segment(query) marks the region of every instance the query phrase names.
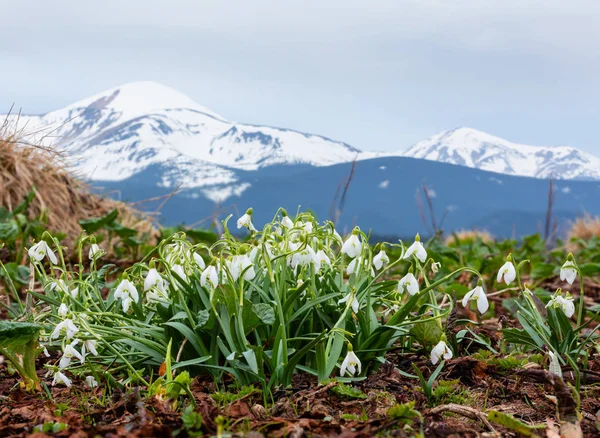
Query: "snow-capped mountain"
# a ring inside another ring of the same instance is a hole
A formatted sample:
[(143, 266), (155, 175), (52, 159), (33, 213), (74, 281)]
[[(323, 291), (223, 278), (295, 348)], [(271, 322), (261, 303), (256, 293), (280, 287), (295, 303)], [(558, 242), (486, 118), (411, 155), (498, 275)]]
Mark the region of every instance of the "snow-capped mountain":
[(404, 156), (442, 162), (505, 174), (540, 178), (571, 179), (600, 179), (600, 159), (590, 154), (569, 146), (557, 146), (551, 147), (516, 144), (471, 128), (460, 128), (454, 130), (441, 132), (416, 144), (401, 154)]
[(323, 166), (375, 156), (377, 154), (362, 152), (346, 144), (320, 136), (284, 129), (236, 123), (227, 120), (173, 89), (153, 82), (135, 82), (111, 89), (42, 116), (21, 116), (18, 123), (25, 132), (35, 132), (38, 139), (65, 151), (66, 155), (73, 158), (76, 170), (91, 180), (116, 181), (125, 179), (153, 165), (160, 164), (162, 172), (157, 177), (157, 184), (168, 187), (209, 187), (235, 183), (237, 179), (235, 169), (251, 171), (270, 166), (300, 164)]

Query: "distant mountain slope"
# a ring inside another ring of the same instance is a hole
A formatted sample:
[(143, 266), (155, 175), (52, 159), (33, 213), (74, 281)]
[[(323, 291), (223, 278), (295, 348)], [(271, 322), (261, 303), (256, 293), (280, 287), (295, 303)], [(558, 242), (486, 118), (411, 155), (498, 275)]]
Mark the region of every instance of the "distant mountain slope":
[(418, 143), (401, 154), (405, 156), (459, 165), (511, 175), (528, 176), (539, 178), (572, 179), (600, 179), (600, 159), (573, 147), (564, 146), (554, 147), (532, 146), (512, 143), (502, 139), (471, 128), (461, 128), (440, 133)]
[[(547, 200), (548, 182), (540, 179), (502, 175), (448, 164), (402, 157), (387, 157), (360, 161), (356, 166), (355, 176), (350, 187), (345, 208), (339, 224), (341, 230), (350, 230), (355, 223), (380, 235), (409, 237), (417, 231), (428, 234), (421, 220), (415, 199), (416, 190), (424, 183), (434, 192), (434, 205), (438, 218), (449, 209), (443, 228), (447, 230), (476, 227), (485, 228), (497, 236), (518, 236), (539, 231), (543, 223)], [(237, 176), (242, 184), (249, 184), (242, 197), (233, 195), (222, 206), (235, 215), (249, 207), (254, 207), (256, 225), (267, 222), (278, 207), (282, 206), (294, 213), (298, 207), (314, 210), (320, 220), (327, 219), (338, 183), (346, 178), (350, 169), (350, 162), (326, 167), (287, 166), (276, 172), (239, 172)], [(556, 185), (555, 212), (562, 230), (574, 218), (586, 212), (600, 215), (600, 205), (597, 201), (600, 191), (600, 183), (596, 181), (558, 181)], [(171, 199), (161, 210), (161, 221), (170, 224), (186, 223), (191, 224), (211, 216), (215, 205), (197, 189), (186, 189)], [(142, 199), (158, 194), (152, 183), (152, 175), (157, 169), (149, 169), (121, 183), (97, 182), (106, 190), (120, 188), (122, 199)], [(159, 203), (145, 205), (151, 212)]]

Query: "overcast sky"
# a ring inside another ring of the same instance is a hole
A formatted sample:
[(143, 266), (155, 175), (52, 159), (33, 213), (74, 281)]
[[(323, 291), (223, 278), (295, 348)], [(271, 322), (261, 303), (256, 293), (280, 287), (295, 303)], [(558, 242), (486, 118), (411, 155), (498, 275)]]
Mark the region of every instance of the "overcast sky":
[(545, 145), (569, 144), (600, 155), (598, 132), (600, 125), (600, 0), (421, 0), (359, 1), (347, 0), (289, 1), (283, 0), (105, 1), (0, 0), (2, 36), (0, 40), (0, 112), (5, 112), (13, 103), (27, 113), (44, 113), (121, 83), (151, 79), (177, 89), (230, 120), (291, 128), (325, 135), (367, 150), (401, 150), (437, 132), (465, 125), (517, 142)]

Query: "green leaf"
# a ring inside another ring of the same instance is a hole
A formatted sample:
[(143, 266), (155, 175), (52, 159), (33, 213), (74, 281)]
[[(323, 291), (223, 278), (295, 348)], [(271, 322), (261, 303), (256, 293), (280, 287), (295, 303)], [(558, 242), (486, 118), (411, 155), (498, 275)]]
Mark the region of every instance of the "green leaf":
[(600, 264), (598, 263), (587, 263), (580, 265), (579, 268), (584, 276), (597, 276), (600, 272)]
[(12, 220), (5, 223), (0, 223), (0, 241), (11, 243), (15, 242), (19, 236), (20, 230), (16, 221)]
[(199, 329), (205, 326), (209, 320), (210, 316), (210, 314), (208, 310), (204, 309), (199, 312), (197, 316), (198, 321), (196, 326), (195, 329)]
[(275, 312), (272, 306), (265, 303), (252, 304), (252, 310), (264, 324), (271, 325), (275, 322)]
[(536, 263), (531, 270), (531, 279), (536, 280), (545, 279), (553, 276), (556, 266), (552, 264), (540, 263)]
[(117, 209), (114, 209), (108, 213), (104, 216), (96, 218), (88, 219), (79, 221), (80, 226), (88, 233), (90, 234), (94, 233), (100, 229), (105, 227), (116, 219), (119, 213)]
[(16, 347), (22, 346), (37, 338), (42, 326), (35, 324), (24, 322), (0, 321), (0, 345), (4, 348), (13, 349)]
[(330, 390), (334, 393), (343, 398), (350, 399), (366, 399), (367, 395), (361, 390), (352, 386), (346, 385), (342, 382), (338, 382), (336, 386), (332, 387)]

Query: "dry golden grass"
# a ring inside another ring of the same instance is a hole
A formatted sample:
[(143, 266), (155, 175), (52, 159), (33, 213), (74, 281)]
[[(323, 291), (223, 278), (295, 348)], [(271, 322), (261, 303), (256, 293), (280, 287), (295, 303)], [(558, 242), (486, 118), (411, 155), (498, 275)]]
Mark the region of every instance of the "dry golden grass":
[(588, 240), (594, 237), (600, 237), (600, 217), (587, 214), (583, 217), (578, 218), (573, 222), (571, 223), (571, 227), (568, 232), (568, 241), (567, 246), (570, 251), (575, 251), (579, 245), (571, 240), (577, 239)]
[(478, 237), (482, 241), (486, 243), (490, 243), (494, 241), (492, 234), (485, 230), (477, 230), (460, 230), (446, 237), (445, 242), (446, 245), (451, 246), (459, 244), (466, 244), (474, 242)]
[(148, 236), (153, 244), (159, 233), (150, 218), (124, 203), (90, 193), (88, 185), (73, 176), (60, 155), (50, 148), (29, 144), (23, 140), (22, 133), (8, 133), (5, 125), (3, 130), (0, 125), (0, 205), (11, 211), (24, 200), (28, 193), (33, 189), (36, 195), (29, 209), (30, 219), (38, 218), (42, 215), (47, 215), (47, 226), (50, 231), (66, 233), (67, 237), (63, 243), (70, 249), (82, 231), (78, 221), (102, 216), (116, 208), (119, 212), (118, 220), (125, 226), (136, 229), (140, 238)]

